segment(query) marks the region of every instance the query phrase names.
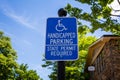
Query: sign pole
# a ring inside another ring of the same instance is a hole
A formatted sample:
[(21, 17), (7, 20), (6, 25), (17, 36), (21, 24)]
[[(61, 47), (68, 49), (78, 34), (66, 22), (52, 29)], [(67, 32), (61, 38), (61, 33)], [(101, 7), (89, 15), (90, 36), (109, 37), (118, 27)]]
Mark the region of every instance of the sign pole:
[(65, 80), (65, 61), (58, 61), (58, 70), (57, 75), (58, 79), (56, 80)]
[[(65, 80), (65, 61), (58, 61), (58, 67), (57, 76), (57, 80)], [(62, 8), (61, 7), (58, 11), (58, 16), (61, 17), (65, 17), (67, 14), (67, 12)]]
[(54, 60), (58, 61), (57, 64), (57, 79), (55, 80), (65, 80), (65, 61), (72, 60), (77, 60), (78, 58), (78, 47), (77, 30), (77, 19), (73, 17), (66, 17), (67, 13), (67, 11), (66, 11), (62, 8), (61, 7), (58, 11), (58, 16), (60, 17), (52, 17), (47, 19), (47, 23), (46, 27), (47, 25), (46, 32), (46, 37), (45, 54), (45, 59), (48, 60)]

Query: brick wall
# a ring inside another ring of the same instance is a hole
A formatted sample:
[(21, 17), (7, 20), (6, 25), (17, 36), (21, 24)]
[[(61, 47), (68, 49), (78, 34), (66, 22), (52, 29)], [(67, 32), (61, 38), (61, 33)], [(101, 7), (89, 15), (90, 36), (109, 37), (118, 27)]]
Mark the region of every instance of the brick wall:
[(95, 70), (94, 75), (95, 80), (120, 80), (120, 39), (111, 39), (110, 41), (106, 43), (102, 50), (94, 62), (93, 66), (94, 65), (95, 66)]

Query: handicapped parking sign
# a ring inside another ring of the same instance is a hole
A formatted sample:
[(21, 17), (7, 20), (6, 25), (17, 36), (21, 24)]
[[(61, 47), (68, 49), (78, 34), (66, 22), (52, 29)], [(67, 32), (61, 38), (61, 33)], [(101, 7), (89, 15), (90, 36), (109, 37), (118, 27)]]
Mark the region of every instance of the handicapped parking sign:
[(59, 61), (74, 60), (78, 59), (78, 44), (77, 29), (77, 23), (76, 18), (67, 17), (67, 18), (60, 17), (58, 18), (48, 18), (47, 21), (46, 33), (45, 52), (45, 56), (46, 60), (54, 60)]
[(55, 27), (58, 32), (61, 32), (68, 29), (63, 25), (61, 21), (63, 20), (61, 18), (59, 21), (58, 19), (58, 24), (55, 26), (57, 27)]

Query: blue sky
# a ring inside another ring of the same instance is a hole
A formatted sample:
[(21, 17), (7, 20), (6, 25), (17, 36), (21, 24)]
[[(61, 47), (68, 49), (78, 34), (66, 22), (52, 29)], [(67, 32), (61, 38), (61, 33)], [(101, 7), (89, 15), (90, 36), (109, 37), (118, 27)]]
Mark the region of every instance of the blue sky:
[[(0, 30), (4, 32), (5, 34), (11, 38), (13, 48), (17, 51), (18, 59), (17, 61), (21, 64), (22, 63), (28, 64), (30, 70), (31, 69), (37, 70), (38, 74), (45, 80), (49, 80), (48, 76), (47, 76), (50, 72), (49, 70), (41, 67), (41, 64), (45, 63), (41, 60), (45, 57), (43, 57), (45, 45), (45, 35), (46, 25), (46, 21), (48, 17), (55, 17), (59, 16), (57, 14), (58, 9), (61, 8), (65, 7), (68, 2), (74, 6), (83, 8), (84, 10), (88, 10), (88, 6), (84, 5), (84, 6), (77, 2), (73, 0), (0, 0)], [(98, 36), (99, 37), (100, 37), (104, 34), (99, 31), (94, 34)]]

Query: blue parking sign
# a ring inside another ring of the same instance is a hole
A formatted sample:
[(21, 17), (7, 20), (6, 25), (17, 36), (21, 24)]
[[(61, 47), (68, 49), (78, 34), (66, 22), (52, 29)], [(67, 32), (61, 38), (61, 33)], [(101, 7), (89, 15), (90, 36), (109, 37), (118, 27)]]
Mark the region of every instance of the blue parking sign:
[(50, 60), (63, 61), (74, 60), (78, 59), (78, 42), (77, 31), (78, 33), (77, 28), (77, 23), (76, 18), (66, 17), (62, 18), (64, 17), (61, 17), (57, 18), (48, 18), (47, 21), (46, 33), (45, 52), (45, 56), (46, 60)]

